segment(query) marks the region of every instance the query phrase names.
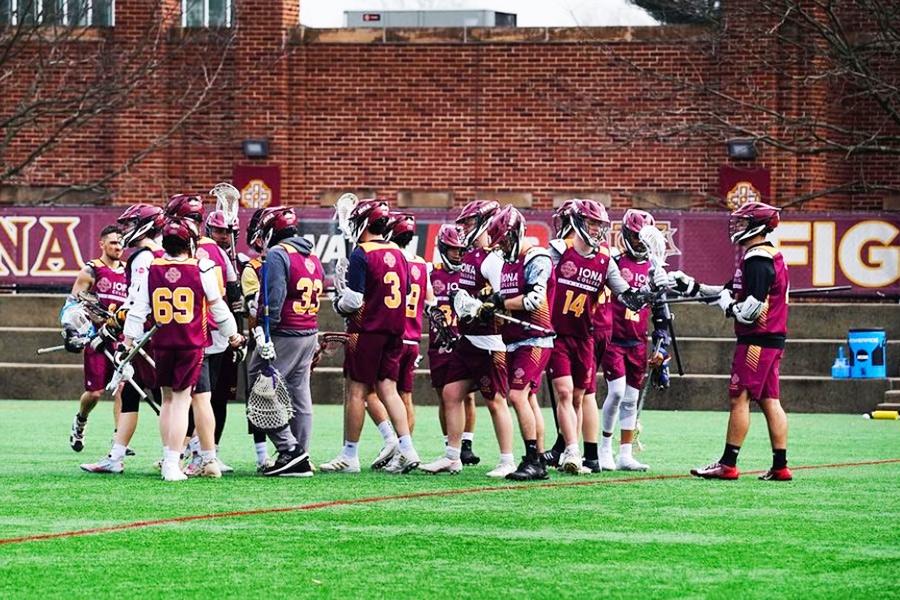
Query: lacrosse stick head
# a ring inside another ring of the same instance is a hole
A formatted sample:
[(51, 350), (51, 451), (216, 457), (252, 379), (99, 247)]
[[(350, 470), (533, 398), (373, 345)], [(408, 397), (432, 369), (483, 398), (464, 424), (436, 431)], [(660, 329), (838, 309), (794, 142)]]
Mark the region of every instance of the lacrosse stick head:
[(232, 184), (225, 182), (219, 182), (208, 193), (216, 198), (216, 211), (222, 211), (226, 223), (228, 223), (231, 229), (237, 230), (239, 225), (238, 214), (240, 204), (241, 194)]
[(341, 295), (346, 291), (347, 285), (347, 276), (349, 265), (349, 260), (345, 257), (340, 257), (335, 263), (333, 280), (333, 284), (336, 295)]
[(359, 198), (354, 193), (344, 193), (339, 197), (335, 203), (335, 213), (334, 218), (337, 219), (339, 229), (345, 239), (352, 242), (356, 241), (353, 237), (352, 228), (350, 222), (350, 215), (353, 211), (359, 202)]
[(339, 332), (325, 332), (319, 334), (319, 345), (313, 357), (311, 368), (315, 368), (323, 358), (331, 357), (335, 354), (339, 348), (344, 346), (348, 339), (348, 334)]
[(646, 252), (654, 268), (666, 266), (667, 246), (665, 235), (653, 224), (643, 226), (638, 233), (638, 238), (641, 244), (646, 248)]
[(261, 372), (254, 383), (247, 398), (247, 416), (249, 421), (260, 430), (266, 432), (272, 432), (280, 430), (288, 424), (293, 414), (293, 410), (290, 393), (280, 373), (268, 364)]

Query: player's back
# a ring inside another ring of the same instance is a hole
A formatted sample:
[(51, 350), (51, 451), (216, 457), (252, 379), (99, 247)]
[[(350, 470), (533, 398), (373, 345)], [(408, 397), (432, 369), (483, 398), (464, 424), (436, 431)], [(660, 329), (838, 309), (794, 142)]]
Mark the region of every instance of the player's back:
[[(148, 272), (148, 290), (152, 311), (152, 320), (159, 327), (153, 337), (154, 347), (161, 349), (185, 349), (204, 348), (209, 344), (206, 299), (201, 279), (200, 263), (196, 258), (175, 259), (167, 257), (153, 259)], [(211, 263), (205, 263), (209, 268), (213, 268)]]
[(417, 341), (421, 339), (423, 324), (423, 312), (428, 283), (428, 266), (425, 260), (417, 255), (408, 260), (409, 274), (409, 290), (405, 312), (406, 320), (403, 340)]
[(366, 265), (366, 280), (362, 307), (349, 319), (348, 333), (378, 333), (402, 336), (406, 326), (406, 301), (409, 285), (407, 261), (401, 250), (394, 244), (382, 241), (362, 242), (355, 251), (364, 253)]

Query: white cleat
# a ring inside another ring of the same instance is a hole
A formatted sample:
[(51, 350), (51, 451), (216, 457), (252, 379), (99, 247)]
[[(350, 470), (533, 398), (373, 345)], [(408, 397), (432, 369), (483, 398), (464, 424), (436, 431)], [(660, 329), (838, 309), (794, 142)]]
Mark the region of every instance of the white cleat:
[(383, 468), (384, 472), (391, 474), (406, 474), (419, 467), (420, 458), (414, 449), (411, 453), (407, 454), (397, 451), (391, 461)]
[(559, 470), (574, 475), (582, 474), (582, 468), (583, 460), (579, 453), (570, 453), (567, 449), (560, 458)]
[(233, 468), (225, 463), (217, 456), (215, 460), (217, 464), (221, 474), (231, 473), (235, 472)]
[(183, 468), (183, 472), (186, 476), (191, 477), (199, 476), (201, 474), (202, 466), (202, 457), (198, 454), (193, 454), (190, 462)]
[(418, 468), (423, 472), (431, 474), (445, 473), (456, 474), (460, 473), (462, 471), (463, 467), (461, 460), (452, 460), (445, 456), (443, 456), (432, 462), (422, 465)]
[(599, 452), (599, 460), (602, 471), (613, 471), (617, 470), (616, 463), (613, 457), (611, 450), (605, 450), (601, 449)]
[(371, 470), (383, 470), (391, 461), (399, 450), (399, 446), (396, 442), (392, 444), (386, 444), (381, 450), (379, 454), (371, 464)]
[(100, 473), (121, 474), (124, 470), (124, 465), (121, 460), (116, 461), (107, 456), (98, 461), (97, 463), (89, 464), (81, 464), (80, 467), (83, 471), (94, 473)]
[(349, 458), (339, 454), (337, 457), (328, 462), (320, 464), (318, 469), (323, 473), (359, 473), (360, 471), (359, 457)]
[(631, 456), (625, 456), (619, 455), (616, 466), (617, 470), (624, 471), (647, 471), (650, 467), (636, 460)]
[(494, 469), (490, 471), (485, 475), (492, 478), (503, 479), (508, 475), (516, 471), (517, 466), (513, 463), (506, 463), (500, 462)]
[(168, 463), (164, 462), (161, 469), (161, 476), (164, 481), (169, 481), (171, 482), (188, 480), (188, 476), (180, 469), (178, 463)]
[(218, 478), (222, 478), (222, 473), (217, 457), (210, 460), (206, 460), (201, 463), (199, 474), (200, 477)]

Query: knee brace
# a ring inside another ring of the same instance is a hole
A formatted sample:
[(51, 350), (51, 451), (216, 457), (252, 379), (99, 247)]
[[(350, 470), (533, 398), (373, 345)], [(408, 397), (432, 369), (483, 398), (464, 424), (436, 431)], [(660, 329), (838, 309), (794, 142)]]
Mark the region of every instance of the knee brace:
[(621, 403), (619, 416), (621, 429), (630, 431), (635, 429), (637, 417), (637, 402), (639, 394), (639, 390), (630, 386), (627, 386)]

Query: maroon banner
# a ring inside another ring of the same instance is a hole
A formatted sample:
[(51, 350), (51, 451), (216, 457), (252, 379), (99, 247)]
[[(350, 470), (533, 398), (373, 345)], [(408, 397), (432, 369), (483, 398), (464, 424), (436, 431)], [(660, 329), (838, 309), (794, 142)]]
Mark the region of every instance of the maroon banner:
[[(769, 237), (779, 246), (789, 268), (793, 288), (851, 285), (855, 296), (900, 297), (900, 214), (874, 213), (786, 213), (779, 228)], [(122, 208), (66, 207), (34, 208), (4, 207), (0, 209), (0, 284), (69, 286), (82, 264), (98, 254), (98, 232), (121, 214)], [(658, 226), (665, 232), (669, 247), (669, 270), (680, 269), (706, 282), (723, 283), (732, 278), (738, 256), (727, 235), (728, 213), (655, 211)], [(329, 274), (336, 260), (344, 256), (347, 245), (338, 233), (331, 209), (305, 208), (300, 213), (300, 230), (313, 244)], [(452, 221), (456, 211), (416, 210), (418, 251), (428, 260), (435, 259), (434, 239), (441, 224)], [(537, 243), (545, 246), (550, 236), (551, 211), (532, 211), (523, 211), (530, 224), (527, 233)], [(242, 209), (241, 224), (248, 222), (252, 209)], [(619, 243), (618, 224), (613, 227), (613, 244)], [(249, 254), (240, 235), (239, 250)], [(621, 211), (613, 211), (610, 218), (621, 219)]]
[(232, 181), (234, 186), (241, 192), (241, 207), (255, 209), (281, 205), (281, 179), (280, 166), (262, 166), (234, 165)]
[(745, 203), (753, 201), (770, 202), (770, 171), (766, 168), (747, 168), (728, 166), (721, 166), (719, 170), (719, 196), (724, 206), (733, 211)]

